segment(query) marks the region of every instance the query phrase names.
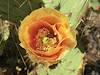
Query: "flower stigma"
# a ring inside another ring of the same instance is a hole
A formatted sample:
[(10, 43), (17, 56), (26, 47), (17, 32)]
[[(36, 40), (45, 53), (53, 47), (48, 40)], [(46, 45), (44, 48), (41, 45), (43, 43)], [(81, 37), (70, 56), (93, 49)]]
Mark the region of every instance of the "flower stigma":
[(43, 29), (39, 29), (37, 35), (36, 39), (37, 37), (37, 41), (38, 39), (36, 46), (37, 44), (37, 48), (38, 50), (47, 51), (51, 51), (55, 49), (58, 43), (58, 40), (56, 35), (53, 34), (55, 33), (50, 32), (50, 30), (46, 28), (41, 28)]

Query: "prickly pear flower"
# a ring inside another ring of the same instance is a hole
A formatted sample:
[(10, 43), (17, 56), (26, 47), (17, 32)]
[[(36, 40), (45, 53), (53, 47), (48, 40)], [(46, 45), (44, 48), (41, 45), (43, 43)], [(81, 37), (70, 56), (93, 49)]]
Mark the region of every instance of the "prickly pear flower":
[(29, 15), (21, 22), (21, 26), (19, 28), (19, 39), (21, 43), (20, 45), (25, 49), (29, 56), (32, 61), (36, 60), (37, 61), (44, 62), (53, 63), (61, 59), (64, 55), (70, 51), (70, 48), (74, 48), (76, 45), (76, 40), (74, 35), (73, 34), (69, 25), (67, 17), (62, 14), (56, 10), (55, 9), (47, 8), (42, 8), (38, 9), (34, 11)]

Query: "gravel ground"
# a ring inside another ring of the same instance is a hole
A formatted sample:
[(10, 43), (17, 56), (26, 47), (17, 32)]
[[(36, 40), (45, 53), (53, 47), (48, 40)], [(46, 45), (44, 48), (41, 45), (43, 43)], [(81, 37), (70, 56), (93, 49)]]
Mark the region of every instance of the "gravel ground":
[(78, 35), (79, 41), (80, 42), (82, 42), (82, 44), (84, 47), (83, 48), (86, 54), (85, 55), (85, 65), (86, 63), (84, 75), (100, 75), (100, 13), (95, 12), (91, 9), (89, 9), (86, 15), (83, 19), (81, 23), (77, 29), (79, 33)]

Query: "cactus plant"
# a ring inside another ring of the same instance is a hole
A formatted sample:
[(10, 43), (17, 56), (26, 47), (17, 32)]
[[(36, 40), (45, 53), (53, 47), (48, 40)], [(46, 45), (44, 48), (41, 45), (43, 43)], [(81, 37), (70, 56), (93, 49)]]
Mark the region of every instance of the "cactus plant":
[[(65, 16), (69, 18), (68, 19), (70, 26), (69, 26), (72, 31), (73, 32), (75, 33), (71, 34), (76, 36), (76, 29), (78, 25), (81, 20), (82, 16), (84, 16), (84, 12), (85, 12), (88, 6), (88, 3), (90, 3), (90, 7), (91, 5), (94, 9), (94, 7), (91, 1), (92, 0), (36, 0), (38, 1), (34, 0), (8, 0), (8, 2), (4, 2), (4, 0), (1, 0), (0, 5), (0, 12), (1, 18), (5, 19), (9, 19), (7, 20), (14, 22), (18, 25), (20, 24), (20, 20), (21, 22), (23, 18), (24, 20), (24, 17), (30, 14), (30, 12), (34, 11), (35, 9), (42, 8), (48, 8), (55, 9)], [(36, 67), (36, 71), (38, 75), (79, 75), (77, 74), (81, 75), (82, 74), (82, 70), (84, 69), (83, 63), (83, 59), (84, 55), (78, 48), (71, 48), (67, 54), (65, 54), (65, 56), (57, 62), (52, 64), (47, 67), (43, 64), (39, 63), (38, 64)], [(48, 37), (45, 37), (43, 40), (44, 43), (47, 44), (49, 40), (48, 41)], [(3, 37), (7, 40), (8, 36), (9, 36), (9, 31), (7, 28), (8, 33), (6, 35), (7, 37)], [(8, 10), (5, 9), (9, 8), (8, 9)], [(35, 60), (31, 59), (32, 60), (34, 61)], [(16, 12), (17, 14), (14, 13)], [(29, 56), (30, 58), (30, 53)], [(98, 4), (97, 2), (96, 4)], [(5, 34), (3, 35), (5, 36)], [(52, 67), (54, 68), (51, 68)]]

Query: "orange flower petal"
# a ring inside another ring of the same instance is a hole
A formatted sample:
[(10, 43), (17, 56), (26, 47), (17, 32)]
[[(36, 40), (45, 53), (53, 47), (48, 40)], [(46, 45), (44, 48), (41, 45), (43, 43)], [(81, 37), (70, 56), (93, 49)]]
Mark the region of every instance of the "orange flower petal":
[[(21, 46), (26, 49), (27, 52), (33, 56), (34, 56), (40, 60), (44, 60), (50, 62), (50, 61), (54, 62), (58, 60), (59, 58), (60, 60), (61, 55), (62, 57), (64, 53), (69, 51), (69, 48), (74, 48), (76, 45), (76, 40), (74, 35), (73, 37), (73, 32), (71, 32), (70, 27), (68, 23), (68, 21), (67, 17), (60, 13), (54, 9), (46, 8), (41, 8), (39, 9), (34, 11), (29, 15), (21, 22), (21, 26), (19, 28), (19, 39), (21, 42)], [(37, 47), (40, 47), (40, 45), (36, 46), (38, 39), (36, 39), (37, 34), (40, 28), (41, 30), (42, 28), (46, 28), (50, 33), (51, 34), (58, 35), (56, 36), (58, 39), (58, 43), (56, 47), (57, 48), (55, 48), (51, 51), (46, 51), (46, 52), (39, 50), (37, 50)]]

